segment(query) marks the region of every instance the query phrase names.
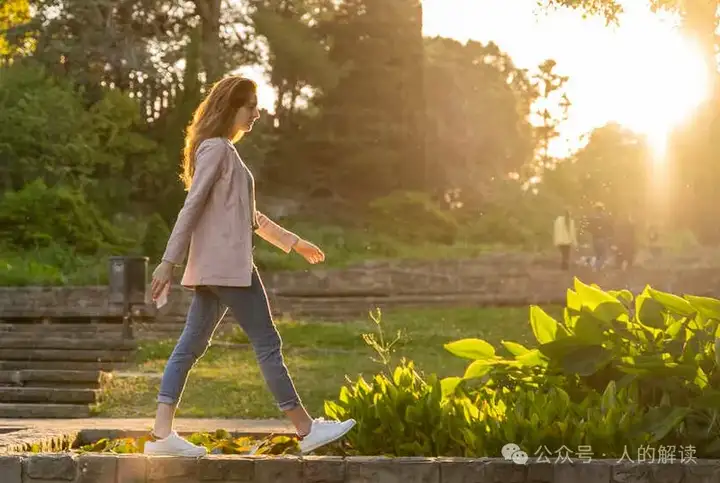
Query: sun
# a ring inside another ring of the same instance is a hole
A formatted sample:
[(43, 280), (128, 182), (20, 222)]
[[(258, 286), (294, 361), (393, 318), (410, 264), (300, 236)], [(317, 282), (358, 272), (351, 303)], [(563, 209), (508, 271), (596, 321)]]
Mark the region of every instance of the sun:
[(668, 135), (673, 128), (683, 123), (708, 96), (708, 69), (700, 50), (677, 30), (657, 24), (625, 40), (626, 52), (615, 61), (615, 75), (606, 96), (599, 96), (596, 101), (609, 111), (611, 119), (647, 137), (656, 156), (662, 158)]

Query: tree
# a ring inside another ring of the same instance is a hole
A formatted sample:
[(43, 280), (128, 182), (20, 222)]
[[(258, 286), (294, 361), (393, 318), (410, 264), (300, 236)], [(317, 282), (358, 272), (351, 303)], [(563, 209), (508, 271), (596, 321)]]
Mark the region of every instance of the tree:
[(553, 161), (549, 153), (552, 140), (560, 136), (559, 127), (567, 118), (570, 101), (563, 89), (570, 77), (560, 75), (555, 72), (556, 61), (549, 59), (540, 64), (538, 71), (532, 78), (533, 85), (538, 93), (538, 99), (541, 104), (534, 113), (540, 122), (535, 128), (536, 135), (538, 143), (536, 164), (532, 167), (540, 173), (544, 169), (552, 166)]
[(21, 38), (15, 43), (8, 42), (6, 35), (9, 30), (19, 25), (26, 23), (30, 18), (30, 5), (28, 0), (4, 0), (0, 5), (0, 65), (6, 63), (4, 59), (9, 60), (30, 47), (29, 39), (25, 37)]
[(466, 207), (475, 206), (492, 197), (492, 180), (504, 178), (531, 162), (534, 148), (533, 134), (528, 118), (532, 96), (526, 72), (515, 67), (509, 57), (492, 43), (486, 45), (472, 41), (464, 45), (454, 40), (445, 38), (434, 38), (425, 40), (426, 60), (426, 74), (428, 159), (431, 176), (443, 191), (458, 190), (460, 198)]
[(424, 60), (421, 3), (417, 0), (349, 0), (339, 5), (331, 21), (325, 23), (319, 27), (329, 37), (330, 57), (343, 71), (337, 85), (318, 97), (317, 106), (320, 112), (318, 121), (306, 129), (305, 149), (312, 153), (311, 158), (304, 161), (314, 184), (342, 193), (351, 199), (360, 199), (382, 195), (398, 189), (424, 190), (426, 186)]
[(286, 0), (280, 1), (258, 0), (252, 17), (256, 33), (264, 37), (268, 46), (269, 54), (265, 67), (269, 73), (270, 81), (277, 93), (274, 117), (281, 128), (288, 123), (292, 124), (293, 118), (303, 101), (307, 104), (310, 93), (318, 89), (326, 91), (335, 86), (340, 73), (337, 65), (330, 60), (327, 43), (317, 27), (320, 21), (327, 20), (333, 15), (334, 7), (330, 0)]
[(561, 196), (567, 205), (578, 211), (589, 210), (594, 203), (601, 202), (608, 208), (611, 214), (622, 216), (628, 213), (638, 216), (646, 213), (648, 196), (663, 196), (662, 191), (653, 191), (651, 172), (651, 156), (645, 139), (616, 124), (612, 123), (594, 130), (591, 134), (588, 144), (570, 159), (559, 163), (555, 168), (545, 172), (541, 189)]

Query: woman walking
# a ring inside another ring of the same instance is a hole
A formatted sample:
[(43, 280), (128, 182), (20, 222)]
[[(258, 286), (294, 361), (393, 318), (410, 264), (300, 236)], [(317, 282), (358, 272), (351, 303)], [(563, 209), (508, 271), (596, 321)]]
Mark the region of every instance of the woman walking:
[(277, 404), (296, 428), (302, 452), (306, 453), (342, 437), (355, 425), (354, 419), (341, 422), (312, 419), (303, 406), (286, 367), (281, 350), (281, 338), (274, 324), (263, 284), (253, 261), (252, 232), (287, 253), (295, 251), (312, 264), (324, 261), (324, 254), (318, 247), (276, 224), (255, 208), (254, 178), (239, 156), (233, 144), (249, 131), (259, 117), (255, 82), (233, 75), (217, 82), (195, 112), (186, 136), (181, 176), (188, 193), (170, 236), (161, 262), (153, 273), (152, 294), (154, 301), (170, 287), (173, 267), (181, 264), (187, 252), (187, 262), (181, 285), (195, 290), (184, 329), (166, 365), (157, 399), (158, 405), (153, 434), (145, 446), (145, 454), (166, 455), (204, 456), (207, 449), (184, 440), (173, 429), (173, 419), (191, 368), (209, 347), (212, 336), (227, 307), (248, 335), (265, 381)]

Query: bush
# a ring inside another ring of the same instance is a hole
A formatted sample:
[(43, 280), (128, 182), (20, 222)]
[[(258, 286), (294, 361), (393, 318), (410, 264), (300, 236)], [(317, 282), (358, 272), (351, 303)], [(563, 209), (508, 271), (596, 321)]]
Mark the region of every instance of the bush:
[(92, 254), (102, 249), (109, 249), (128, 246), (131, 242), (118, 235), (102, 217), (94, 205), (86, 199), (82, 192), (65, 186), (48, 187), (43, 181), (37, 180), (26, 185), (22, 190), (6, 192), (0, 200), (0, 236), (5, 244), (22, 249), (62, 245), (73, 247), (76, 252), (82, 254)]
[(68, 82), (48, 76), (42, 68), (25, 62), (19, 62), (9, 67), (0, 69), (0, 113), (0, 158), (6, 177), (2, 188), (19, 189), (27, 182), (40, 178), (53, 183), (70, 181), (84, 184), (93, 173), (95, 162), (91, 139), (88, 133), (92, 126), (84, 107), (82, 99)]
[(169, 228), (163, 219), (159, 214), (155, 213), (150, 218), (148, 222), (143, 240), (143, 255), (150, 257), (150, 261), (158, 260), (162, 257), (170, 234)]
[(107, 284), (108, 278), (108, 264), (107, 257), (102, 255), (94, 255), (90, 256), (79, 254), (70, 247), (52, 246), (32, 250), (26, 249), (21, 251), (7, 247), (0, 246), (0, 286), (47, 286), (70, 285), (100, 285)]
[(371, 212), (370, 227), (382, 233), (387, 234), (401, 241), (415, 243), (433, 242), (445, 244), (450, 244), (454, 242), (458, 232), (458, 225), (451, 215), (440, 208), (425, 193), (405, 192), (396, 192), (385, 197), (377, 199), (370, 204)]
[(325, 413), (334, 418), (356, 417), (359, 427), (348, 436), (353, 450), (363, 454), (383, 453), (407, 456), (499, 456), (503, 445), (513, 441), (530, 456), (545, 448), (592, 448), (593, 453), (619, 458), (626, 450), (632, 455), (646, 445), (695, 448), (698, 457), (717, 458), (720, 454), (720, 429), (717, 425), (720, 375), (720, 341), (717, 337), (720, 319), (720, 300), (690, 296), (681, 297), (647, 288), (636, 297), (627, 291), (607, 292), (576, 280), (574, 290), (569, 290), (563, 321), (555, 320), (538, 307), (531, 307), (530, 324), (539, 346), (531, 349), (510, 341), (502, 342), (506, 356), (499, 355), (494, 347), (482, 339), (466, 339), (446, 344), (447, 351), (472, 361), (463, 375), (439, 380), (433, 375), (424, 379), (407, 360), (396, 368), (383, 371), (370, 382), (361, 379), (342, 388), (338, 401), (327, 401)]

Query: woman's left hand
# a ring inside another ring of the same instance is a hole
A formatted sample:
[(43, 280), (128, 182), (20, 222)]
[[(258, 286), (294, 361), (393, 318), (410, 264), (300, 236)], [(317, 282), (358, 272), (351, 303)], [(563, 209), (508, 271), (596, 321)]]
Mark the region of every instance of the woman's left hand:
[(314, 264), (324, 261), (325, 255), (320, 248), (313, 244), (301, 238), (294, 247), (294, 250), (306, 259), (309, 263)]

